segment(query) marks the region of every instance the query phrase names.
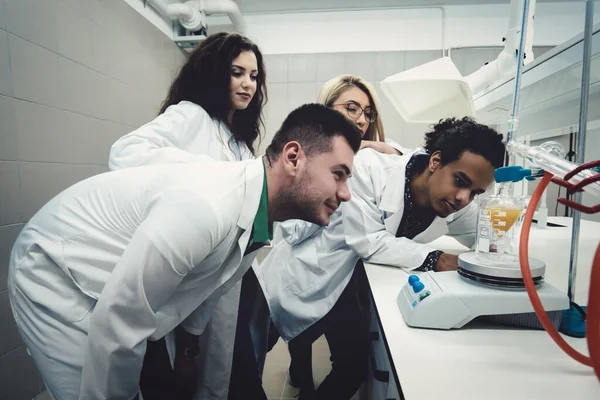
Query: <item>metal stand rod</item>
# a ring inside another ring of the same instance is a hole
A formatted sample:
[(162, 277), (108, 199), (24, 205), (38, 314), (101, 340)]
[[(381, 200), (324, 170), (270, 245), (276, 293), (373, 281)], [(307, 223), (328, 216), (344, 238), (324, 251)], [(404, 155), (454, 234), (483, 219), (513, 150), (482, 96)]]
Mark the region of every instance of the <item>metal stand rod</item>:
[[(519, 46), (517, 53), (517, 65), (515, 79), (515, 87), (513, 97), (513, 101), (511, 113), (509, 119), (508, 129), (506, 143), (511, 143), (516, 135), (516, 132), (518, 128), (518, 111), (520, 96), (520, 89), (522, 77), (526, 35), (527, 34), (528, 18), (530, 4), (531, 0), (523, 0), (523, 10), (521, 24)], [(504, 165), (514, 165), (515, 157), (510, 152), (506, 151), (505, 156)], [(509, 196), (514, 196), (514, 188), (512, 183), (508, 184), (502, 184), (506, 191), (504, 192)]]
[[(518, 111), (520, 96), (520, 89), (523, 69), (524, 51), (524, 43), (526, 39), (529, 7), (530, 5), (530, 0), (523, 0), (523, 11), (521, 25), (521, 34), (519, 44), (515, 82), (515, 89), (514, 91), (512, 108), (510, 118), (512, 122), (516, 122)], [(508, 130), (507, 142), (510, 142), (513, 138), (514, 132), (517, 128), (515, 124), (511, 123)]]
[[(594, 0), (586, 0), (585, 22), (583, 48), (581, 96), (580, 102), (579, 131), (577, 142), (576, 164), (580, 164), (584, 162), (586, 135), (590, 78), (590, 74), (592, 35), (592, 30), (594, 14)], [(577, 210), (573, 210), (573, 214), (572, 237), (570, 253), (568, 291), (567, 293), (570, 301), (574, 301), (576, 282), (579, 237), (581, 217), (581, 213)], [(582, 192), (577, 192), (574, 196), (573, 200), (578, 203), (582, 202)]]

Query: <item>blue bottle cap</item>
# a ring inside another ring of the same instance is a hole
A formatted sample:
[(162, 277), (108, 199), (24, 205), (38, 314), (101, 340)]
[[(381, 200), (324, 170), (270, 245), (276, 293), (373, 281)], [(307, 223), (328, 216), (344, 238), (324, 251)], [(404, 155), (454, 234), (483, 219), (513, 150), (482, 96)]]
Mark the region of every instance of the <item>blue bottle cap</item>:
[(415, 283), (420, 281), (420, 278), (416, 275), (412, 274), (414, 275), (410, 275), (408, 279), (408, 283), (412, 286)]
[(419, 293), (420, 291), (424, 289), (424, 284), (422, 282), (418, 281), (419, 282), (415, 282), (412, 286), (415, 293)]

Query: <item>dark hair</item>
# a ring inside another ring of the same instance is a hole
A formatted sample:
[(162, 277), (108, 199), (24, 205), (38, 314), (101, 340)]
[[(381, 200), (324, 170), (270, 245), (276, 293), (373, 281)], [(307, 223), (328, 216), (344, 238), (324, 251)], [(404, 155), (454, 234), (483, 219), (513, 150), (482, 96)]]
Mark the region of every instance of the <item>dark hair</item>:
[(503, 136), (493, 129), (485, 125), (479, 124), (469, 117), (465, 117), (461, 119), (452, 118), (444, 119), (434, 126), (432, 131), (425, 134), (425, 148), (428, 154), (432, 154), (437, 151), (441, 151), (441, 164), (445, 165), (459, 159), (464, 151), (468, 151), (480, 155), (490, 162), (494, 168), (502, 167), (504, 162), (505, 146), (503, 142)]
[(260, 136), (260, 126), (264, 126), (261, 113), (263, 107), (267, 100), (265, 80), (266, 75), (261, 52), (256, 45), (247, 38), (235, 33), (222, 32), (208, 36), (189, 56), (171, 85), (168, 95), (162, 104), (159, 114), (164, 113), (167, 108), (184, 100), (192, 102), (202, 107), (211, 117), (227, 123), (229, 113), (231, 108), (229, 91), (231, 75), (231, 63), (243, 51), (252, 51), (256, 56), (258, 68), (257, 83), (257, 90), (247, 108), (243, 110), (237, 110), (234, 114), (231, 128), (234, 139), (245, 143), (254, 154), (253, 142)]
[(313, 157), (319, 154), (331, 151), (332, 147), (332, 139), (337, 136), (343, 136), (355, 153), (359, 150), (361, 142), (361, 133), (354, 123), (339, 112), (320, 104), (306, 104), (294, 110), (287, 116), (282, 125), (275, 135), (271, 143), (266, 150), (266, 154), (269, 160), (276, 161), (286, 144), (291, 141), (295, 141), (299, 143), (307, 157)]

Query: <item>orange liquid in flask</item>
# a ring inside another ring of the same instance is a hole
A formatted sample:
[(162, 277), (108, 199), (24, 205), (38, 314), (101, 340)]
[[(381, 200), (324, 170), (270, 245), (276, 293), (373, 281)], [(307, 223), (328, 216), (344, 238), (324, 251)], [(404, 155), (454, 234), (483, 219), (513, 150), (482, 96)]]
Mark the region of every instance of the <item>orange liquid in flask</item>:
[(486, 208), (493, 228), (498, 236), (504, 236), (510, 229), (518, 219), (521, 215), (522, 209), (508, 208)]

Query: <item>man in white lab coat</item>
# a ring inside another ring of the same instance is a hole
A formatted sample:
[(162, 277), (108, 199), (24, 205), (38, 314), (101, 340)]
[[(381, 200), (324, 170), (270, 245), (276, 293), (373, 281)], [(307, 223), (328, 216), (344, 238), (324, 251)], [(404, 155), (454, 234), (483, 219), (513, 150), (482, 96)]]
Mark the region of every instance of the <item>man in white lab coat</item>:
[[(290, 377), (294, 385), (300, 387), (300, 399), (349, 399), (359, 388), (367, 373), (369, 352), (368, 319), (366, 314), (365, 295), (357, 296), (366, 283), (356, 275), (355, 266), (359, 258), (372, 263), (422, 270), (446, 271), (457, 269), (457, 256), (441, 252), (426, 244), (447, 233), (468, 246), (474, 244), (477, 210), (472, 201), (476, 195), (484, 192), (492, 182), (494, 169), (502, 165), (505, 150), (500, 133), (466, 118), (461, 120), (450, 119), (440, 122), (426, 137), (425, 151), (419, 151), (399, 157), (381, 154), (369, 149), (361, 150), (355, 158), (354, 174), (350, 182), (352, 199), (338, 210), (327, 227), (292, 221), (281, 224), (284, 238), (271, 252), (260, 266), (258, 277), (269, 306), (276, 335), (271, 334), (272, 341), (280, 335), (287, 341), (294, 340), (296, 350), (310, 355), (310, 345), (321, 335), (325, 335), (331, 351), (332, 371), (315, 392), (313, 386), (310, 358), (291, 356)], [(298, 341), (307, 345), (297, 345)]]
[(18, 237), (11, 253), (8, 284), (10, 300), (17, 325), (52, 397), (61, 400), (90, 399), (131, 399), (137, 396), (147, 342), (159, 339), (179, 325), (195, 334), (202, 332), (219, 297), (228, 291), (249, 269), (257, 249), (271, 238), (273, 222), (297, 218), (321, 225), (327, 224), (336, 208), (350, 198), (347, 181), (352, 169), (353, 157), (360, 145), (360, 134), (353, 124), (339, 113), (320, 105), (304, 105), (291, 113), (275, 136), (268, 156), (245, 162), (217, 162), (209, 159), (197, 163), (163, 164), (114, 171), (89, 178), (70, 187), (48, 202), (29, 222)]

